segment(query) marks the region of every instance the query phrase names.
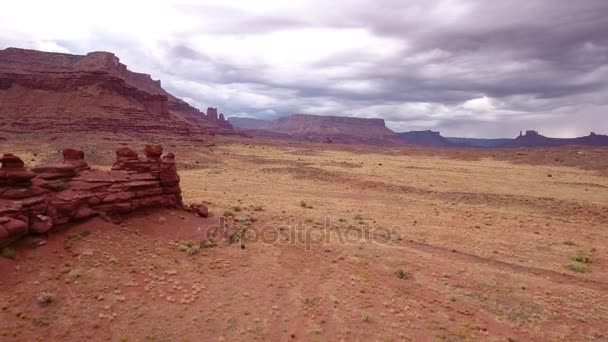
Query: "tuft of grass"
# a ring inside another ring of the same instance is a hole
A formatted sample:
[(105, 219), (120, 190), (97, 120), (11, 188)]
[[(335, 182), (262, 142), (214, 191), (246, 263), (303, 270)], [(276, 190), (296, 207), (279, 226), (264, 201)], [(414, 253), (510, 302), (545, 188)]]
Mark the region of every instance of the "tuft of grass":
[(82, 276), (82, 272), (78, 269), (73, 269), (68, 272), (68, 277), (69, 277), (75, 280), (76, 279), (80, 278)]
[(177, 248), (180, 251), (185, 253), (189, 256), (193, 256), (199, 252), (201, 248), (201, 244), (195, 241), (178, 241), (174, 243), (173, 242), (173, 246)]
[(39, 306), (42, 307), (46, 307), (50, 305), (55, 299), (55, 295), (53, 293), (47, 292), (43, 292), (38, 296), (37, 301)]
[(16, 253), (14, 249), (7, 247), (6, 247), (2, 249), (1, 252), (2, 257), (4, 257), (8, 259), (15, 260), (16, 258)]
[(300, 203), (300, 205), (302, 208), (309, 209), (313, 209), (313, 206), (307, 203), (306, 201), (302, 200)]
[(587, 264), (575, 261), (571, 261), (567, 266), (571, 271), (579, 273), (584, 273), (588, 271), (588, 267)]
[(233, 212), (229, 210), (228, 210), (224, 212), (223, 216), (226, 217), (233, 217), (235, 216)]
[(372, 316), (368, 313), (363, 313), (362, 318), (362, 322), (367, 323), (371, 323), (372, 321)]
[(402, 279), (409, 279), (409, 274), (405, 271), (403, 269), (399, 269), (395, 271), (395, 275), (399, 278)]
[(217, 244), (213, 238), (208, 238), (210, 239), (205, 240), (201, 245), (202, 248), (207, 249), (217, 247)]
[(242, 210), (240, 206), (236, 205), (238, 206), (234, 206), (233, 205), (232, 210), (236, 212), (240, 212)]
[(32, 324), (36, 327), (46, 327), (50, 325), (50, 323), (49, 319), (40, 317), (36, 318), (33, 318), (32, 320)]
[(569, 246), (576, 246), (576, 244), (572, 241), (566, 241), (565, 240), (564, 245)]
[(253, 208), (254, 211), (259, 212), (264, 210), (264, 209), (263, 205), (259, 204), (257, 206), (256, 204)]
[(592, 263), (592, 258), (584, 253), (583, 251), (577, 251), (575, 254), (570, 257), (571, 260), (577, 262), (585, 264), (589, 264)]

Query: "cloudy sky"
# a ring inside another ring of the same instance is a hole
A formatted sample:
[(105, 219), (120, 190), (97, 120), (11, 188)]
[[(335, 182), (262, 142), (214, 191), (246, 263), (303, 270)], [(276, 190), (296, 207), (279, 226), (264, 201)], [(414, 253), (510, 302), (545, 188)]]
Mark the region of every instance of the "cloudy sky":
[(584, 135), (591, 131), (608, 133), (608, 0), (331, 0), (113, 1), (20, 1), (3, 2), (0, 12), (0, 49), (10, 46), (80, 54), (101, 50), (114, 52), (133, 71), (149, 73), (170, 92), (200, 108), (217, 107), (227, 115), (269, 119), (296, 113), (384, 118), (391, 129), (398, 131), (427, 129), (440, 130), (446, 136), (488, 137), (511, 137), (526, 129), (537, 129), (546, 135), (561, 137)]

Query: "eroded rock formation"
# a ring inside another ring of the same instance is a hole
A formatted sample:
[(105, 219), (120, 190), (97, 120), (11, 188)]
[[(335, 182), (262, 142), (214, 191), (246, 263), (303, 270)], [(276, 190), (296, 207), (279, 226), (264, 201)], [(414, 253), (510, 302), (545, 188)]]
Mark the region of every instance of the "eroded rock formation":
[(151, 79), (150, 75), (130, 71), (114, 54), (107, 52), (93, 52), (86, 55), (76, 55), (11, 48), (0, 50), (0, 118), (0, 132), (35, 132), (56, 133), (84, 131), (111, 132), (176, 135), (234, 134), (231, 126), (218, 120), (208, 120), (204, 114), (184, 101), (172, 95), (163, 89), (160, 81)]
[(28, 233), (46, 233), (54, 226), (92, 217), (101, 213), (109, 215), (126, 214), (142, 208), (151, 207), (180, 207), (182, 202), (175, 157), (172, 153), (162, 156), (163, 150), (161, 146), (145, 146), (145, 157), (141, 157), (134, 151), (127, 147), (121, 147), (116, 152), (117, 159), (111, 171), (107, 172), (91, 169), (84, 159), (84, 152), (73, 149), (67, 149), (63, 151), (64, 162), (60, 164), (40, 166), (29, 170), (25, 168), (22, 159), (12, 154), (4, 154), (0, 160), (0, 246), (6, 245)]
[(329, 138), (333, 143), (352, 144), (366, 144), (386, 146), (399, 146), (404, 144), (397, 134), (386, 127), (383, 119), (330, 116), (321, 116), (301, 114), (297, 114), (268, 121), (243, 118), (230, 118), (229, 120), (234, 127), (243, 129), (246, 134), (260, 138), (270, 138), (317, 142), (326, 142)]

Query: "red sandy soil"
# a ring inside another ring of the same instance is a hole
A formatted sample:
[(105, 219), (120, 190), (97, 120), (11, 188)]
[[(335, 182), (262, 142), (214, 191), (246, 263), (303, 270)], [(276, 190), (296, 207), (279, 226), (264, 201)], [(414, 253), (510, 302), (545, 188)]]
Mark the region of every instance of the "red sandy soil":
[[(260, 142), (241, 140), (217, 141), (215, 147), (194, 143), (160, 141), (177, 155), (184, 199), (188, 203), (210, 202), (211, 218), (203, 219), (186, 212), (166, 210), (142, 212), (113, 223), (97, 218), (49, 234), (45, 246), (35, 247), (38, 240), (25, 239), (15, 246), (16, 260), (0, 258), (0, 340), (192, 340), (425, 340), (556, 341), (605, 340), (608, 336), (608, 249), (608, 181), (601, 171), (608, 150), (570, 149), (495, 151), (397, 148), (387, 149), (353, 146)], [(226, 211), (228, 232), (261, 231), (280, 237), (272, 243), (246, 238), (206, 240), (208, 230), (218, 224)], [(331, 240), (298, 241), (287, 236), (296, 228), (291, 223), (303, 222), (303, 231), (312, 236), (332, 236)], [(582, 274), (567, 268), (577, 250), (592, 259)], [(38, 161), (63, 144), (61, 139), (45, 144), (43, 150), (32, 150), (29, 155)], [(94, 159), (102, 166), (111, 156), (111, 147)], [(188, 241), (204, 242), (199, 250), (188, 248)], [(348, 234), (353, 238), (343, 243), (336, 238)], [(332, 225), (324, 226), (325, 217), (330, 217)]]

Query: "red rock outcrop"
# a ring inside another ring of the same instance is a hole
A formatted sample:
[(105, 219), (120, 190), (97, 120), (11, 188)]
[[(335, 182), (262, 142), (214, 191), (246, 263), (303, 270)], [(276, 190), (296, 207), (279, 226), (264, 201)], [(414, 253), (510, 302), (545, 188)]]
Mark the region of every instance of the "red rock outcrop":
[(11, 154), (6, 154), (1, 158), (0, 177), (0, 246), (3, 246), (28, 233), (44, 233), (49, 231), (53, 226), (91, 217), (103, 213), (108, 215), (125, 214), (145, 207), (180, 207), (182, 203), (179, 181), (174, 155), (170, 153), (162, 157), (163, 150), (161, 146), (145, 146), (145, 157), (140, 158), (136, 152), (124, 146), (116, 151), (117, 159), (111, 171), (107, 172), (90, 169), (84, 160), (84, 152), (72, 149), (63, 150), (64, 164), (40, 166), (30, 170), (26, 169), (21, 159)]
[(0, 115), (0, 132), (39, 132), (52, 133), (75, 132), (117, 132), (172, 135), (236, 134), (230, 125), (219, 124), (218, 120), (208, 120), (202, 112), (162, 89), (160, 81), (152, 80), (150, 75), (132, 72), (111, 52), (93, 52), (83, 56), (12, 48), (0, 50)]

